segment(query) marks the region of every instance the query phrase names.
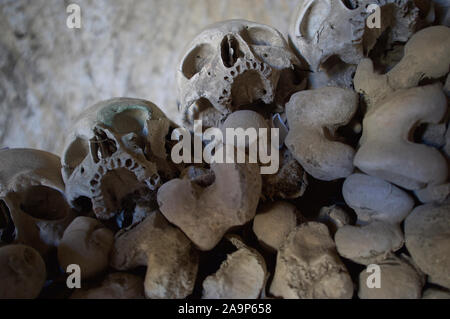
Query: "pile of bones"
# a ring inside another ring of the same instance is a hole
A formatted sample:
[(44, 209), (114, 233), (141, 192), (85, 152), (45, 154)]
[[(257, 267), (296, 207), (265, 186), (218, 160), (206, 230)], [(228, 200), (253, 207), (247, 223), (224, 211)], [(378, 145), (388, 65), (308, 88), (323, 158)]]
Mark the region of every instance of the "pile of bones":
[[(178, 109), (184, 127), (194, 134), (194, 121), (201, 120), (205, 128), (280, 128), (279, 169), (275, 174), (260, 175), (260, 163), (217, 163), (175, 164), (169, 153), (176, 142), (171, 137), (176, 127), (157, 106), (145, 100), (118, 98), (104, 101), (84, 110), (67, 133), (65, 149), (61, 157), (35, 149), (5, 149), (0, 151), (0, 298), (380, 298), (450, 298), (450, 209), (448, 101), (450, 94), (450, 36), (448, 7), (429, 1), (379, 0), (303, 0), (293, 14), (288, 41), (273, 27), (242, 20), (223, 21), (205, 28), (188, 45), (177, 67)], [(381, 28), (368, 28), (366, 23), (369, 3), (380, 5)], [(67, 284), (77, 264), (82, 288), (70, 289)], [(370, 286), (372, 271), (379, 271), (381, 286)]]

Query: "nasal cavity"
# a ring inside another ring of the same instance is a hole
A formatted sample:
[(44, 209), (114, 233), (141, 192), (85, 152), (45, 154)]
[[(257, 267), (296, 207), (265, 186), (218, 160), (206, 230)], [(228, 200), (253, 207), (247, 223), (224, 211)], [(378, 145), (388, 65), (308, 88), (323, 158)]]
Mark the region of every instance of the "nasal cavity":
[(228, 68), (232, 67), (237, 62), (238, 58), (243, 56), (243, 54), (240, 50), (239, 45), (239, 41), (232, 35), (226, 35), (222, 41), (221, 46), (221, 55), (224, 66)]

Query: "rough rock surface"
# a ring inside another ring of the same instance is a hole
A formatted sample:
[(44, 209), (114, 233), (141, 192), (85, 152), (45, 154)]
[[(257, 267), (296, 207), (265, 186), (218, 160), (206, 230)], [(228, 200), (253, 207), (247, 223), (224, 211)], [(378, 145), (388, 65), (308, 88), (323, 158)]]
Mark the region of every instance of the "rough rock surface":
[(125, 273), (112, 273), (106, 277), (99, 287), (88, 289), (78, 289), (71, 295), (71, 299), (144, 299), (144, 280), (137, 276)]
[(351, 260), (359, 264), (368, 265), (373, 263), (377, 263), (385, 259), (389, 254), (398, 250), (403, 246), (404, 242), (403, 234), (399, 225), (380, 221), (375, 221), (363, 226), (353, 226), (349, 225), (339, 228), (335, 236), (336, 246), (340, 256)]
[(8, 245), (0, 248), (0, 299), (32, 299), (37, 297), (45, 283), (46, 273), (46, 269), (44, 261), (39, 253), (34, 249), (28, 246), (22, 245)]
[(408, 217), (405, 222), (405, 239), (407, 248), (418, 267), (429, 276), (429, 281), (444, 287), (450, 288), (450, 256), (449, 252), (450, 240), (450, 205), (434, 205), (430, 204), (417, 207)]
[(320, 180), (330, 181), (349, 176), (354, 171), (353, 160), (355, 152), (352, 147), (338, 141), (336, 132), (339, 127), (347, 125), (352, 119), (358, 108), (358, 95), (350, 89), (327, 87), (320, 89), (296, 92), (286, 105), (286, 114), (290, 130), (285, 140), (285, 144), (299, 163), (303, 166), (307, 173)]
[[(172, 223), (181, 229), (198, 248), (204, 251), (212, 250), (230, 228), (243, 225), (254, 218), (261, 192), (262, 185), (261, 178), (258, 172), (259, 168), (258, 164), (221, 164), (213, 163), (210, 168), (214, 172), (215, 178), (212, 184), (203, 187), (188, 179), (173, 179), (162, 186), (158, 191), (158, 204), (163, 215)], [(177, 194), (176, 198), (172, 194)]]
[(271, 249), (276, 250), (279, 248), (289, 234), (297, 225), (297, 210), (295, 206), (287, 202), (280, 201), (272, 204), (262, 210), (255, 218), (253, 224), (253, 230), (261, 243), (262, 243)]
[(345, 226), (351, 224), (351, 218), (350, 214), (343, 209), (343, 208), (336, 205), (321, 208), (318, 216), (317, 221), (323, 223), (327, 225), (329, 229), (331, 234), (334, 236), (338, 229)]
[(277, 264), (274, 278), (269, 291), (275, 296), (287, 299), (323, 299), (327, 298), (336, 299), (344, 299), (351, 298), (353, 294), (353, 284), (345, 266), (340, 259), (337, 253), (335, 245), (331, 238), (326, 225), (320, 223), (312, 222), (301, 225), (291, 232), (279, 250), (277, 258)]
[(192, 293), (198, 268), (198, 255), (188, 238), (178, 229), (170, 225), (160, 213), (155, 211), (140, 223), (117, 233), (111, 257), (110, 265), (117, 270), (124, 270), (133, 269), (140, 266), (147, 266), (145, 281), (145, 294), (147, 298), (155, 299), (166, 298), (185, 298)]
[(267, 276), (266, 271), (266, 265), (263, 257), (255, 250), (246, 246), (237, 238), (231, 237), (229, 240), (236, 246), (237, 250), (227, 256), (227, 258), (222, 264), (219, 270), (214, 274), (206, 278), (203, 284), (203, 299), (258, 299), (263, 290)]
[(113, 246), (114, 238), (114, 233), (102, 225), (100, 221), (89, 217), (79, 216), (69, 225), (65, 231), (58, 248), (58, 261), (61, 268), (66, 270), (69, 265), (74, 264), (78, 265), (81, 270), (81, 278), (83, 279), (96, 276), (104, 271), (108, 268), (110, 252)]
[(421, 298), (422, 290), (425, 280), (423, 274), (416, 270), (414, 266), (410, 264), (406, 258), (402, 258), (392, 257), (379, 264), (380, 268), (380, 288), (369, 288), (367, 284), (368, 278), (372, 273), (365, 270), (360, 273), (359, 282), (359, 289), (358, 296), (362, 299), (417, 299)]
[(367, 223), (376, 220), (382, 221), (394, 224), (402, 222), (414, 207), (414, 199), (404, 191), (397, 187), (379, 178), (367, 175), (357, 173), (350, 176), (345, 180), (342, 191), (346, 204), (354, 210), (358, 216), (358, 224)]

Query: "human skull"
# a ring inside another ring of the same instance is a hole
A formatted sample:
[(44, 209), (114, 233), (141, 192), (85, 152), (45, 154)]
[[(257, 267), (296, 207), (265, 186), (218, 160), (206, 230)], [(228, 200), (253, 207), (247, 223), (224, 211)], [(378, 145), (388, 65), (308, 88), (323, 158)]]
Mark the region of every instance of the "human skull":
[[(203, 125), (217, 127), (219, 122), (228, 114), (241, 108), (261, 101), (265, 104), (271, 104), (276, 100), (283, 101), (283, 98), (276, 98), (277, 85), (279, 81), (291, 83), (295, 88), (291, 74), (284, 73), (300, 64), (283, 37), (278, 31), (268, 26), (243, 20), (229, 20), (209, 26), (191, 41), (178, 67), (177, 74), (177, 79), (179, 94), (179, 110), (182, 115), (184, 125), (192, 129), (193, 120), (204, 120)], [(283, 88), (282, 95), (293, 93)]]
[[(374, 47), (378, 38), (389, 28), (388, 42), (393, 43), (397, 41), (406, 42), (415, 29), (419, 13), (418, 9), (410, 0), (300, 0), (299, 4), (292, 17), (289, 33), (290, 40), (301, 56), (307, 61), (314, 72), (324, 69), (329, 59), (333, 60), (332, 67), (336, 62), (336, 57), (346, 64), (357, 65)], [(374, 4), (381, 8), (381, 28), (367, 28), (366, 23), (367, 19), (371, 13), (368, 6)]]
[(66, 194), (72, 205), (76, 206), (83, 199), (90, 198), (95, 215), (101, 219), (109, 219), (118, 213), (126, 201), (136, 196), (143, 197), (158, 189), (161, 182), (161, 177), (171, 173), (166, 158), (166, 139), (170, 126), (170, 122), (158, 107), (150, 102), (142, 100), (125, 98), (117, 98), (101, 102), (84, 111), (76, 122), (71, 134), (68, 138), (62, 160), (62, 171), (64, 180), (66, 184)]
[(42, 151), (27, 149), (0, 150), (0, 244), (23, 244), (34, 248), (43, 255), (47, 253), (51, 247), (58, 246), (60, 240), (66, 227), (68, 226), (75, 216), (65, 199), (64, 192), (64, 185), (61, 175), (60, 159), (55, 155)]

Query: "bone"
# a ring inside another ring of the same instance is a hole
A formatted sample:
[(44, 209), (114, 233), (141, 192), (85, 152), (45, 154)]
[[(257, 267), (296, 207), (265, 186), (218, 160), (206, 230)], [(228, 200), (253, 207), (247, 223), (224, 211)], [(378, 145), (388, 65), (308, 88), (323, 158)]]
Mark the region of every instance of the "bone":
[(99, 287), (87, 289), (77, 289), (70, 297), (70, 299), (144, 299), (144, 281), (140, 277), (125, 273), (111, 273), (102, 282)]
[(446, 299), (450, 299), (450, 291), (445, 290), (441, 289), (433, 288), (427, 288), (423, 293), (422, 299), (440, 299), (444, 300)]
[(450, 204), (439, 205), (433, 204), (424, 205), (416, 207), (408, 217), (405, 222), (405, 234), (406, 246), (413, 260), (422, 271), (429, 276), (429, 281), (440, 286), (450, 289), (450, 256), (448, 253), (450, 238), (449, 232), (450, 226)]
[(443, 0), (432, 0), (433, 5), (434, 4), (436, 15), (436, 22), (441, 25), (446, 25), (444, 26), (450, 27), (450, 6), (447, 1)]
[(229, 240), (236, 246), (237, 250), (227, 256), (227, 258), (221, 265), (219, 270), (215, 273), (207, 277), (203, 283), (203, 299), (258, 299), (262, 294), (265, 284), (267, 275), (266, 266), (264, 259), (257, 251), (247, 246), (239, 239), (232, 236)]
[(361, 272), (359, 278), (359, 286), (358, 297), (361, 299), (420, 299), (422, 294), (422, 289), (425, 283), (425, 276), (410, 263), (406, 257), (391, 257), (378, 265), (380, 268), (380, 287), (376, 288), (369, 286), (371, 272), (366, 270)]
[(291, 232), (280, 248), (278, 252), (275, 274), (270, 289), (270, 293), (277, 297), (281, 297), (287, 299), (345, 299), (352, 298), (354, 289), (353, 284), (345, 266), (340, 259), (337, 253), (334, 243), (325, 224), (310, 222), (299, 226)]
[(3, 196), (10, 192), (19, 192), (30, 186), (39, 185), (50, 187), (58, 190), (64, 193), (64, 183), (61, 177), (60, 170), (59, 157), (53, 154), (44, 151), (28, 149), (6, 149), (0, 151), (0, 156), (2, 160), (0, 166), (1, 175), (0, 176), (0, 196)]
[(297, 161), (285, 146), (280, 152), (280, 166), (278, 172), (274, 174), (268, 174), (262, 175), (263, 185), (262, 195), (270, 200), (281, 199), (295, 199), (303, 196), (307, 189), (309, 183), (307, 174), (301, 165)]
[(309, 174), (320, 180), (329, 181), (349, 176), (354, 171), (353, 158), (356, 151), (350, 146), (334, 140), (337, 128), (344, 126), (350, 122), (358, 107), (358, 98), (356, 93), (351, 90), (330, 87), (308, 91), (302, 91), (294, 94), (286, 107), (288, 122), (290, 130), (285, 142), (286, 145), (296, 159)]
[(446, 143), (444, 148), (443, 150), (448, 159), (449, 157), (450, 159), (450, 126), (449, 126), (446, 133), (445, 140), (446, 138)]
[(363, 121), (364, 131), (360, 142), (361, 146), (356, 155), (354, 161), (355, 165), (365, 173), (381, 178), (409, 190), (418, 190), (431, 185), (439, 185), (446, 181), (448, 173), (448, 168), (446, 160), (438, 150), (428, 146), (411, 142), (409, 134), (418, 123), (439, 123), (444, 116), (447, 108), (446, 98), (442, 91), (441, 85), (437, 84), (397, 91), (381, 104), (367, 113)]
[(78, 199), (87, 197), (91, 202), (96, 216), (101, 219), (110, 219), (120, 212), (123, 201), (127, 196), (137, 193), (143, 196), (152, 191), (156, 191), (162, 183), (160, 174), (169, 175), (165, 150), (165, 138), (168, 132), (170, 123), (156, 105), (150, 102), (143, 100), (124, 98), (118, 98), (97, 103), (83, 112), (75, 122), (66, 139), (65, 148), (62, 159), (62, 170), (68, 199), (75, 207)]
[(46, 267), (44, 261), (38, 252), (33, 248), (23, 245), (9, 245), (0, 248), (0, 279), (1, 283), (0, 292), (0, 299), (34, 299), (39, 295), (44, 285), (46, 277)]
[(426, 188), (419, 190), (414, 192), (416, 196), (419, 201), (425, 204), (432, 203), (441, 204), (445, 202), (449, 199), (450, 193), (450, 183), (447, 183), (439, 185), (431, 185)]
[(262, 209), (262, 211), (257, 214), (253, 222), (253, 230), (260, 242), (271, 250), (277, 251), (291, 231), (294, 230), (297, 225), (297, 210), (295, 206), (286, 202), (280, 201), (269, 205)]
[(447, 126), (444, 122), (440, 124), (430, 124), (426, 125), (423, 134), (420, 138), (420, 142), (427, 145), (440, 149), (446, 144), (445, 135), (447, 130)]
[(352, 89), (353, 83), (353, 76), (356, 70), (356, 65), (352, 65), (343, 63), (339, 61), (337, 63), (334, 61), (329, 61), (326, 63), (332, 65), (332, 67), (323, 66), (321, 71), (315, 72), (311, 72), (308, 77), (308, 89), (310, 90), (317, 89), (325, 87), (336, 87), (343, 88)]
[[(375, 46), (379, 37), (383, 34), (390, 40), (385, 44), (388, 48), (395, 43), (407, 41), (415, 30), (419, 17), (419, 10), (414, 4), (407, 0), (397, 1), (378, 1), (360, 0), (356, 1), (308, 0), (300, 0), (291, 17), (289, 32), (289, 39), (298, 54), (308, 63), (312, 73), (310, 77), (310, 88), (318, 88), (326, 86), (335, 86), (347, 88), (351, 88), (352, 73), (354, 69), (366, 55), (370, 53)], [(369, 28), (365, 26), (370, 13), (365, 10), (369, 4), (376, 4), (380, 6), (381, 14), (381, 28)]]
[(400, 224), (408, 215), (414, 207), (414, 200), (409, 194), (397, 187), (379, 178), (366, 175), (360, 173), (356, 173), (348, 177), (344, 182), (342, 191), (346, 204), (356, 212), (357, 216), (357, 226), (347, 225), (338, 229), (336, 233), (335, 238), (337, 249), (340, 255), (357, 263), (367, 265), (385, 260), (387, 258), (402, 247), (404, 243), (404, 236), (401, 229)]
[(355, 210), (358, 217), (358, 226), (346, 226), (338, 230), (335, 237), (336, 245), (340, 255), (353, 261), (360, 264), (366, 265), (383, 261), (403, 246), (404, 242), (404, 237), (399, 225), (410, 213), (414, 206), (414, 200), (409, 194), (399, 188), (380, 178), (357, 173), (350, 176), (345, 180), (342, 191), (345, 200), (348, 205)]
[(363, 174), (357, 173), (348, 177), (344, 182), (342, 191), (345, 201), (357, 214), (359, 224), (368, 223), (376, 220), (383, 221), (394, 224), (399, 224), (405, 219), (412, 210), (414, 206), (414, 200), (409, 194), (397, 187), (379, 178), (370, 176)]
[[(168, 155), (175, 142), (168, 140), (175, 127), (155, 104), (144, 100), (124, 98), (107, 99), (81, 111), (73, 126), (67, 130), (62, 158), (44, 151), (0, 148), (0, 298), (44, 298), (55, 293), (69, 264), (81, 267), (82, 288), (72, 292), (71, 299), (179, 299), (183, 298), (230, 299), (284, 298), (289, 299), (351, 299), (357, 289), (359, 299), (448, 298), (450, 283), (449, 235), (450, 189), (448, 175), (450, 147), (448, 121), (450, 30), (444, 25), (449, 11), (442, 1), (410, 0), (300, 0), (292, 15), (289, 44), (274, 27), (244, 20), (227, 20), (206, 27), (187, 45), (177, 66), (178, 112), (175, 116), (188, 134), (192, 133), (195, 120), (202, 120), (202, 128), (257, 130), (279, 128), (282, 134), (269, 136), (267, 143), (280, 141), (273, 154), (282, 157), (277, 171), (265, 176), (265, 163), (250, 161), (250, 151), (260, 137), (236, 146), (246, 148), (246, 164), (174, 163)], [(382, 28), (368, 27), (366, 6), (377, 3), (381, 9)], [(381, 288), (369, 287), (375, 273), (369, 271), (380, 268)], [(225, 135), (224, 144), (235, 145)], [(207, 138), (199, 144), (210, 145)], [(196, 137), (205, 131), (193, 131)]]
[(0, 226), (0, 243), (8, 244), (19, 243), (31, 246), (44, 256), (54, 248), (58, 246), (65, 229), (76, 216), (69, 206), (64, 195), (64, 185), (60, 171), (60, 159), (55, 155), (42, 151), (27, 149), (9, 149), (0, 151), (0, 156), (2, 160), (0, 164), (0, 211), (5, 222)]
[(193, 292), (198, 266), (198, 255), (189, 239), (178, 229), (170, 225), (160, 212), (155, 211), (138, 224), (122, 230), (116, 234), (114, 246), (111, 255), (110, 264), (114, 269), (122, 271), (129, 270), (142, 266), (147, 266), (144, 285), (146, 299), (180, 299), (188, 297)]
[(332, 206), (325, 207), (321, 208), (318, 216), (317, 221), (327, 225), (329, 229), (330, 233), (333, 237), (339, 228), (343, 227), (351, 223), (351, 218), (349, 214), (342, 208), (333, 204)]
[[(364, 23), (364, 18), (359, 16), (359, 12), (350, 12), (341, 1), (320, 1), (302, 0), (298, 5), (292, 16), (289, 34), (291, 40), (299, 53), (307, 60), (313, 71), (318, 71), (321, 65), (331, 56), (336, 55), (343, 61), (351, 64), (355, 64), (355, 59), (362, 58), (363, 54), (361, 45), (355, 45), (354, 40), (362, 37), (360, 30), (356, 29), (351, 32), (350, 25), (351, 18), (359, 18), (358, 22), (362, 27)], [(315, 36), (318, 32), (321, 36)], [(330, 27), (331, 24), (337, 27)]]
[(449, 96), (450, 98), (450, 73), (448, 76), (447, 74), (447, 78), (444, 86), (444, 91), (448, 98)]
[(58, 257), (59, 265), (65, 270), (69, 265), (74, 264), (79, 265), (81, 272), (81, 278), (86, 279), (94, 277), (104, 272), (108, 268), (109, 262), (109, 255), (112, 249), (114, 238), (113, 232), (106, 228), (97, 220), (92, 218), (80, 216), (73, 220), (73, 221), (65, 231), (64, 235), (58, 248)]
[(355, 226), (347, 225), (338, 229), (335, 235), (336, 246), (340, 256), (351, 260), (359, 264), (366, 265), (377, 263), (386, 259), (391, 254), (402, 248), (404, 244), (404, 236), (399, 225), (387, 223), (382, 221), (375, 221), (363, 226)]
[[(260, 139), (252, 140), (246, 140), (245, 145), (241, 145), (242, 142), (238, 141), (238, 145), (235, 145), (235, 141), (227, 141), (226, 134), (227, 129), (242, 129), (245, 131), (249, 129), (255, 129), (256, 131), (257, 137), (259, 137), (260, 131), (261, 129), (265, 129), (268, 135), (270, 133), (270, 129), (269, 125), (263, 116), (253, 111), (245, 110), (237, 111), (230, 114), (221, 126), (221, 130), (224, 137), (224, 143), (234, 145), (239, 148), (248, 149), (252, 144), (259, 145), (258, 140)], [(267, 140), (269, 146), (270, 144), (270, 137)]]
[[(215, 247), (229, 229), (235, 226), (243, 225), (254, 218), (262, 187), (261, 177), (259, 173), (259, 168), (257, 164), (212, 164), (211, 169), (216, 177), (211, 185), (199, 185), (188, 179), (174, 179), (163, 185), (158, 192), (158, 201), (162, 214), (172, 223), (179, 227), (192, 241), (199, 249), (207, 251)], [(179, 194), (174, 198), (173, 194)]]
[(450, 28), (443, 26), (434, 26), (422, 30), (417, 33), (410, 39), (405, 47), (405, 51), (403, 59), (391, 70), (385, 74), (377, 74), (374, 70), (374, 65), (370, 59), (363, 59), (358, 66), (355, 76), (354, 83), (356, 91), (363, 94), (367, 103), (370, 108), (376, 107), (386, 98), (397, 90), (406, 89), (415, 87), (424, 79), (436, 79), (446, 76), (448, 72), (450, 64)]
[[(230, 20), (214, 24), (204, 29), (188, 44), (177, 70), (177, 83), (180, 106), (184, 126), (192, 129), (194, 120), (203, 120), (204, 126), (218, 127), (221, 120), (234, 111), (240, 108), (258, 101), (269, 104), (275, 101), (277, 85), (284, 70), (289, 70), (300, 63), (290, 49), (280, 32), (271, 27), (253, 22), (242, 20)], [(292, 91), (288, 89), (283, 91)]]

